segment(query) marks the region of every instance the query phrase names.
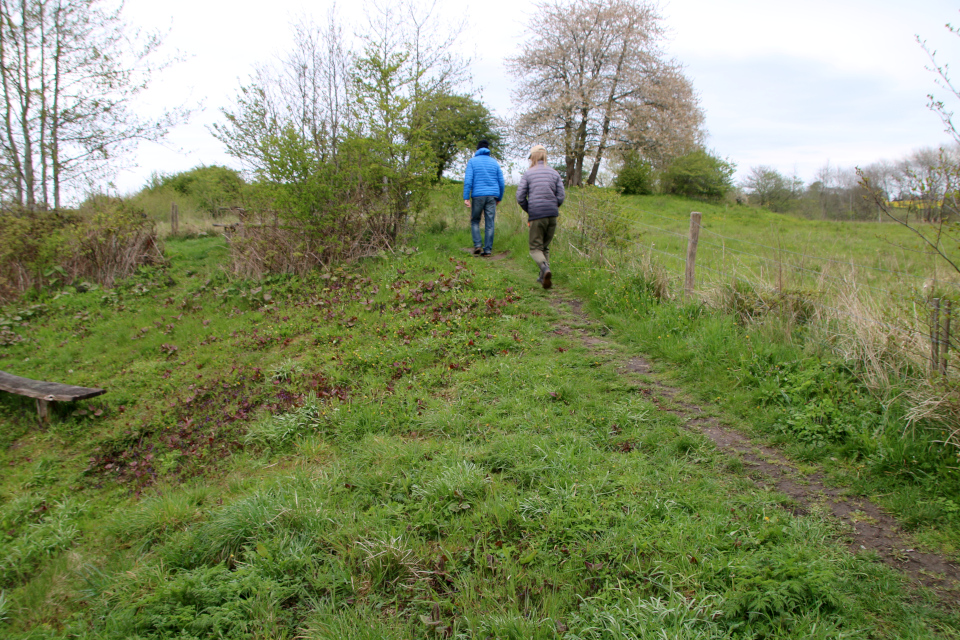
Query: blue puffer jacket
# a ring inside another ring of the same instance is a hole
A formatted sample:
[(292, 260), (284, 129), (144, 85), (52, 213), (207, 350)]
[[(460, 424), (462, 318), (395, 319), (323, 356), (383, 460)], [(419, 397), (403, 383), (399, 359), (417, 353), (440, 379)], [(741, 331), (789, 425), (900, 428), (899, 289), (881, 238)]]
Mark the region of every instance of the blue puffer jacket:
[(486, 148), (477, 149), (476, 155), (468, 162), (465, 175), (463, 195), (464, 201), (473, 197), (494, 196), (499, 202), (503, 197), (505, 183), (502, 171), (496, 160), (490, 156), (490, 150)]

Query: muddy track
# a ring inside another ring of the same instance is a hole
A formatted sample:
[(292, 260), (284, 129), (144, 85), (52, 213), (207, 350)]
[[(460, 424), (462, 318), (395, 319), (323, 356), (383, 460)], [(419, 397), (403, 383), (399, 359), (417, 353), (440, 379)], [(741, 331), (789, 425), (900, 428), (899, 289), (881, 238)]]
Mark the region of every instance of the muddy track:
[[(702, 407), (688, 401), (681, 390), (663, 383), (652, 371), (651, 365), (643, 356), (635, 355), (624, 361), (619, 372), (637, 386), (640, 392), (657, 406), (659, 410), (671, 413), (682, 419), (686, 428), (705, 435), (722, 451), (741, 460), (749, 475), (759, 487), (778, 491), (789, 497), (794, 506), (788, 509), (795, 515), (802, 516), (812, 512), (830, 513), (845, 526), (844, 540), (852, 553), (875, 552), (883, 562), (904, 573), (915, 583), (932, 588), (949, 607), (957, 607), (960, 602), (960, 566), (939, 555), (917, 551), (894, 518), (863, 497), (852, 497), (825, 484), (822, 472), (806, 475), (774, 448), (756, 443), (734, 430), (723, 426), (718, 419), (704, 413)], [(559, 334), (578, 336), (585, 346), (595, 352), (618, 353), (623, 350), (612, 341), (592, 335), (585, 327), (600, 325), (583, 312), (581, 301), (556, 295), (551, 304), (563, 315), (575, 316), (578, 329), (562, 321), (555, 330)]]

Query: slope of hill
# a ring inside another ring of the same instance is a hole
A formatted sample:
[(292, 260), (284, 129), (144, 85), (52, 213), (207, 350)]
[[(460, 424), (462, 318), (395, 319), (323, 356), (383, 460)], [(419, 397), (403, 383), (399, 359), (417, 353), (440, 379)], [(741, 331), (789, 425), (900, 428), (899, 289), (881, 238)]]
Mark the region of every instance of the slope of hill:
[[(312, 278), (272, 277), (261, 283), (240, 283), (219, 274), (222, 239), (207, 237), (169, 242), (170, 267), (144, 272), (112, 291), (74, 291), (9, 313), (0, 368), (16, 375), (109, 388), (107, 396), (62, 409), (48, 430), (36, 429), (31, 403), (11, 396), (0, 397), (0, 497), (0, 612), (6, 637), (209, 638), (621, 638), (674, 637), (950, 637), (960, 632), (957, 613), (869, 554), (851, 555), (843, 542), (843, 526), (820, 511), (802, 515), (789, 495), (757, 487), (748, 468), (696, 432), (620, 369), (657, 328), (661, 357), (679, 360), (676, 378), (694, 380), (693, 347), (734, 351), (751, 342), (728, 318), (706, 322), (697, 306), (658, 308), (629, 273), (619, 280), (568, 262), (558, 270), (557, 289), (546, 293), (510, 262), (467, 258), (463, 231), (421, 236), (413, 247)], [(586, 308), (605, 315), (608, 325), (591, 323), (554, 301), (580, 294), (593, 298)], [(746, 390), (731, 390), (711, 411), (720, 416), (759, 411), (731, 404), (752, 399)], [(633, 335), (623, 321), (624, 304), (640, 309)], [(504, 235), (503, 241), (522, 262), (522, 237)], [(704, 330), (723, 337), (705, 344)], [(605, 333), (608, 347), (590, 348)]]

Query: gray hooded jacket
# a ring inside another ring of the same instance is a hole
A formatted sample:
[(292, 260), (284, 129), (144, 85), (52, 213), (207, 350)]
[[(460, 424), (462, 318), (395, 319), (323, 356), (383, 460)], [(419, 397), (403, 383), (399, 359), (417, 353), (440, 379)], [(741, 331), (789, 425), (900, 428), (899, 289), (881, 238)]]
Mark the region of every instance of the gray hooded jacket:
[(521, 208), (528, 213), (528, 220), (558, 216), (560, 207), (565, 200), (565, 193), (562, 181), (558, 172), (539, 161), (536, 167), (532, 167), (522, 176), (517, 190), (516, 199)]

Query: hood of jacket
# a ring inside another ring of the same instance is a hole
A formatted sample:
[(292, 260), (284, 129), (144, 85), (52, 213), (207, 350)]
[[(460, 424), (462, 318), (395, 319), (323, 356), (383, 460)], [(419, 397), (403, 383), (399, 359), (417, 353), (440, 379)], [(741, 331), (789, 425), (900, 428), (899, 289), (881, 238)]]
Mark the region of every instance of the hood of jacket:
[(475, 156), (479, 156), (484, 155), (489, 156), (491, 151), (487, 148), (481, 148), (476, 151)]

